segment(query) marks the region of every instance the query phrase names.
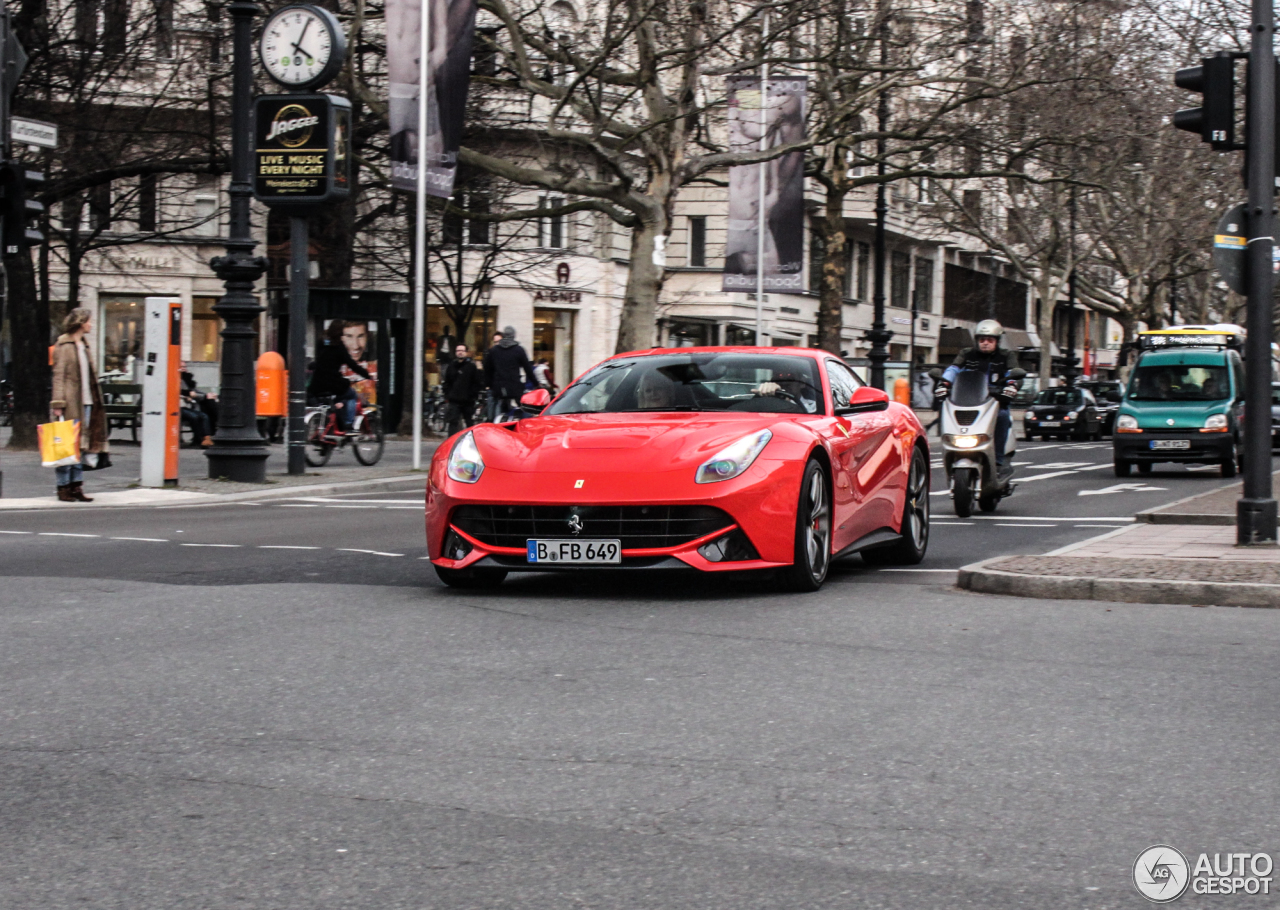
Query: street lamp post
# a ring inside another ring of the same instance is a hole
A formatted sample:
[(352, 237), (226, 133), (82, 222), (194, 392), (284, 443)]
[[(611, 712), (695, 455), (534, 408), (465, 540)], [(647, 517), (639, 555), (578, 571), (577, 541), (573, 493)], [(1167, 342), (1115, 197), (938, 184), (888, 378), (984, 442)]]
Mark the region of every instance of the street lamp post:
[(227, 5), (233, 24), (232, 139), (229, 236), (225, 255), (214, 258), (210, 265), (224, 284), (226, 292), (213, 309), (223, 321), (219, 419), (212, 447), (207, 451), (209, 478), (264, 484), (266, 477), (267, 444), (257, 430), (254, 343), (257, 336), (256, 322), (262, 310), (254, 293), (255, 283), (267, 268), (266, 259), (252, 255), (256, 243), (251, 234), (250, 215), (251, 183), (252, 23), (260, 8), (251, 0), (233, 0)]
[[(886, 220), (887, 214), (886, 187), (886, 142), (885, 135), (889, 114), (887, 93), (883, 88), (878, 99), (877, 118), (878, 127), (877, 150), (877, 186), (875, 210), (876, 222), (874, 241), (874, 259), (873, 319), (871, 329), (865, 333), (865, 340), (871, 344), (868, 356), (870, 363), (870, 384), (877, 389), (885, 389), (885, 364), (890, 355), (887, 345), (893, 334), (885, 325)], [(880, 56), (882, 66), (887, 68), (887, 47), (888, 29), (887, 21), (881, 24), (881, 39)]]
[(1075, 313), (1077, 298), (1077, 265), (1075, 255), (1076, 225), (1076, 201), (1075, 188), (1072, 187), (1069, 205), (1069, 220), (1071, 259), (1071, 266), (1068, 278), (1067, 335), (1067, 348), (1063, 376), (1065, 384), (1068, 388), (1074, 386), (1077, 377), (1075, 349)]

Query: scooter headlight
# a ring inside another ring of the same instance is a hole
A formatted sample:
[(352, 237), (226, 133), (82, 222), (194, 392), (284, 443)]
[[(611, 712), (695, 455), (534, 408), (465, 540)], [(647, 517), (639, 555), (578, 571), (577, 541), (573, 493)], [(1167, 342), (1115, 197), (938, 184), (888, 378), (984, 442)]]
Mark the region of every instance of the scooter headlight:
[(447, 474), (453, 480), (464, 483), (476, 483), (484, 470), (484, 462), (473, 437), (473, 433), (469, 431), (456, 442), (450, 454), (447, 465)]
[(944, 443), (959, 449), (970, 449), (977, 448), (989, 442), (990, 436), (983, 434), (978, 435), (948, 435), (944, 436)]

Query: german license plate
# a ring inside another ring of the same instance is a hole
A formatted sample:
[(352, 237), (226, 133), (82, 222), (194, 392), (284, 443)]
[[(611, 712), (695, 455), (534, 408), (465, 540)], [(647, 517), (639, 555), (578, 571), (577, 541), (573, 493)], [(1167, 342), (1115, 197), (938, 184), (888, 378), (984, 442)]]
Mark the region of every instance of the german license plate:
[(1151, 450), (1181, 450), (1190, 448), (1190, 440), (1180, 439), (1178, 440), (1151, 440), (1149, 444)]
[(1040, 425), (1044, 427), (1058, 427), (1061, 425), (1060, 421), (1041, 421)]
[(531, 564), (610, 565), (621, 565), (621, 549), (620, 540), (566, 540), (528, 539), (527, 544), (527, 562)]

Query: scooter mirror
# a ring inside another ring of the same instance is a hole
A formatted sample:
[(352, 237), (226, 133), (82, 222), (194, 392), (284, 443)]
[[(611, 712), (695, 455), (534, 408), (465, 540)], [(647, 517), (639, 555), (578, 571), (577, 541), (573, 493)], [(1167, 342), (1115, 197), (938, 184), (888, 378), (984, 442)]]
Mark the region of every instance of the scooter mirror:
[(1026, 371), (1020, 368), (1015, 368), (1009, 372), (1010, 379), (1017, 380), (1022, 380), (1027, 376)]
[(928, 374), (930, 378), (937, 380), (942, 378), (943, 372), (940, 368), (934, 367), (936, 368), (931, 369)]

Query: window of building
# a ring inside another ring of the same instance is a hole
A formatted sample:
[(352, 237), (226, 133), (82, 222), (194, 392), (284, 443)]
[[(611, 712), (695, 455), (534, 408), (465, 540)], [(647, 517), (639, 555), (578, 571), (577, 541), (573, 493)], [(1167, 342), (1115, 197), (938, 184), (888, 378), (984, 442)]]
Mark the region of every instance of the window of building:
[(963, 191), (962, 204), (965, 213), (975, 224), (981, 222), (982, 216), (982, 190), (971, 189)]
[(96, 47), (98, 39), (98, 28), (99, 0), (75, 0), (74, 25), (76, 40), (89, 48)]
[(934, 264), (932, 259), (918, 257), (915, 261), (915, 272), (913, 304), (916, 310), (923, 313), (932, 312), (932, 295)]
[(137, 199), (138, 212), (137, 223), (138, 232), (148, 233), (157, 231), (158, 217), (158, 201), (157, 196), (158, 182), (155, 174), (140, 176)]
[(113, 222), (112, 213), (112, 188), (110, 182), (90, 189), (88, 207), (89, 225), (92, 230), (106, 230), (110, 228)]
[(871, 249), (870, 244), (863, 242), (857, 242), (856, 298), (861, 301), (866, 301), (868, 297), (868, 285), (871, 268)]
[(174, 54), (174, 0), (153, 0), (156, 13), (155, 34), (156, 54), (162, 58), (171, 58)]
[[(475, 218), (469, 220), (468, 227), (468, 242), (477, 245), (488, 245), (491, 241), (491, 232), (494, 226), (491, 222)], [(491, 209), (490, 198), (486, 191), (473, 189), (468, 195), (468, 209), (472, 212), (478, 214), (489, 214)]]
[(689, 221), (689, 249), (688, 264), (692, 267), (706, 267), (706, 224), (707, 220), (705, 216), (690, 216)]
[(909, 305), (910, 275), (910, 257), (906, 252), (898, 251), (893, 251), (891, 255), (890, 295), (889, 301), (891, 306), (906, 309)]
[[(539, 246), (544, 248), (561, 249), (566, 247), (563, 215), (555, 215), (539, 219)], [(565, 204), (562, 197), (543, 197), (541, 201), (541, 207), (548, 208), (557, 208)]]
[(194, 362), (218, 362), (221, 358), (221, 339), (220, 334), (222, 322), (213, 309), (219, 298), (213, 297), (193, 297), (191, 310), (192, 314), (190, 360)]
[(103, 7), (103, 29), (102, 33), (103, 53), (109, 56), (119, 56), (125, 54), (128, 30), (129, 0), (105, 0)]
[(219, 186), (216, 177), (202, 176), (197, 181), (194, 196), (193, 194), (191, 216), (193, 221), (191, 233), (201, 236), (219, 236)]
[(754, 330), (734, 325), (729, 325), (725, 327), (725, 338), (724, 345), (733, 346), (756, 345), (756, 340)]
[(474, 75), (496, 77), (498, 69), (498, 55), (496, 45), (498, 29), (493, 27), (477, 28), (473, 47), (472, 70)]

